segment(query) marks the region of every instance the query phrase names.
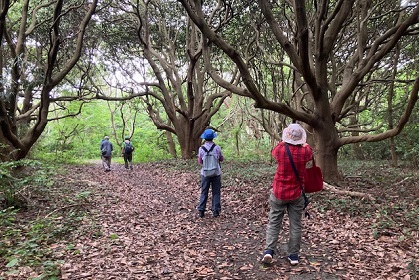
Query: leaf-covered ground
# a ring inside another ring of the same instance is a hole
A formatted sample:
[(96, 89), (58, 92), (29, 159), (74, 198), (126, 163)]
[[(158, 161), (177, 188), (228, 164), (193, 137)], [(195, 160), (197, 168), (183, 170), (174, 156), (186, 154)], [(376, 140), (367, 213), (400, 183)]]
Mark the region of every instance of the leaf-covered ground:
[[(204, 219), (197, 218), (195, 210), (199, 194), (199, 181), (198, 168), (194, 162), (160, 163), (136, 165), (132, 172), (115, 163), (112, 172), (104, 173), (98, 164), (66, 167), (66, 171), (56, 177), (55, 188), (86, 194), (88, 203), (82, 206), (88, 214), (79, 223), (77, 229), (59, 241), (50, 244), (53, 258), (62, 260), (60, 279), (304, 279), (418, 279), (419, 271), (418, 207), (419, 197), (418, 177), (414, 171), (393, 170), (385, 167), (375, 166), (374, 176), (354, 173), (339, 184), (342, 189), (353, 190), (374, 194), (376, 202), (324, 192), (311, 196), (311, 219), (304, 219), (303, 240), (300, 265), (292, 267), (286, 261), (287, 224), (280, 237), (280, 251), (272, 266), (267, 267), (260, 264), (267, 220), (269, 187), (275, 167), (271, 165), (226, 163), (223, 167), (222, 212), (220, 217), (214, 218), (208, 213)], [(27, 279), (38, 274), (33, 268), (27, 267), (6, 275), (7, 268), (0, 268), (0, 279)], [(68, 204), (49, 212), (60, 219), (60, 213), (72, 210), (76, 205)]]

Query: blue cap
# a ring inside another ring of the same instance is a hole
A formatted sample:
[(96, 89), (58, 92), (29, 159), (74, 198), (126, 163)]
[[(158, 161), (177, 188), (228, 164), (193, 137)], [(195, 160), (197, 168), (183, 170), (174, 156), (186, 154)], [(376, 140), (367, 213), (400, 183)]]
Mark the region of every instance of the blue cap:
[(211, 129), (206, 129), (201, 136), (201, 138), (207, 140), (211, 140), (217, 137), (217, 134)]

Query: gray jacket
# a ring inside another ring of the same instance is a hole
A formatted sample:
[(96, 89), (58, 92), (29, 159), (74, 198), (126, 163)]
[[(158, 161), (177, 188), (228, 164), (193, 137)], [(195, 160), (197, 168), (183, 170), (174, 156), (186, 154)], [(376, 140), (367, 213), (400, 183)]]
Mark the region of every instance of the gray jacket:
[(111, 157), (112, 155), (113, 147), (112, 143), (108, 140), (103, 140), (100, 147), (101, 153), (102, 151), (102, 156), (107, 157)]

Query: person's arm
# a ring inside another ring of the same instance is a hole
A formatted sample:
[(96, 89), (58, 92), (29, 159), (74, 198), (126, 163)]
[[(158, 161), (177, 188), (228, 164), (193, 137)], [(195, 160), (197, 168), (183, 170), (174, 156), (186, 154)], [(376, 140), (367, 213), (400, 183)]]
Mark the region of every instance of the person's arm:
[(203, 164), (202, 155), (202, 151), (203, 153), (201, 146), (198, 151), (198, 163), (202, 165)]

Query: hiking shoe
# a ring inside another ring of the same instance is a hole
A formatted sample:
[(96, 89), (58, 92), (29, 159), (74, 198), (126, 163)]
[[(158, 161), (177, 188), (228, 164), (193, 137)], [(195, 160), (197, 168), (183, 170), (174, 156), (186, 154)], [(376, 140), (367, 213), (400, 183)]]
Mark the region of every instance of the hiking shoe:
[(298, 255), (294, 254), (289, 256), (288, 255), (288, 259), (291, 265), (296, 265), (300, 262), (299, 261)]
[(266, 250), (264, 253), (264, 255), (261, 262), (265, 264), (272, 264), (273, 262), (273, 251), (271, 250)]
[(200, 218), (204, 218), (204, 211), (198, 211), (198, 215)]
[(220, 215), (218, 211), (214, 211), (213, 214), (214, 219), (215, 218), (220, 216), (218, 215)]

